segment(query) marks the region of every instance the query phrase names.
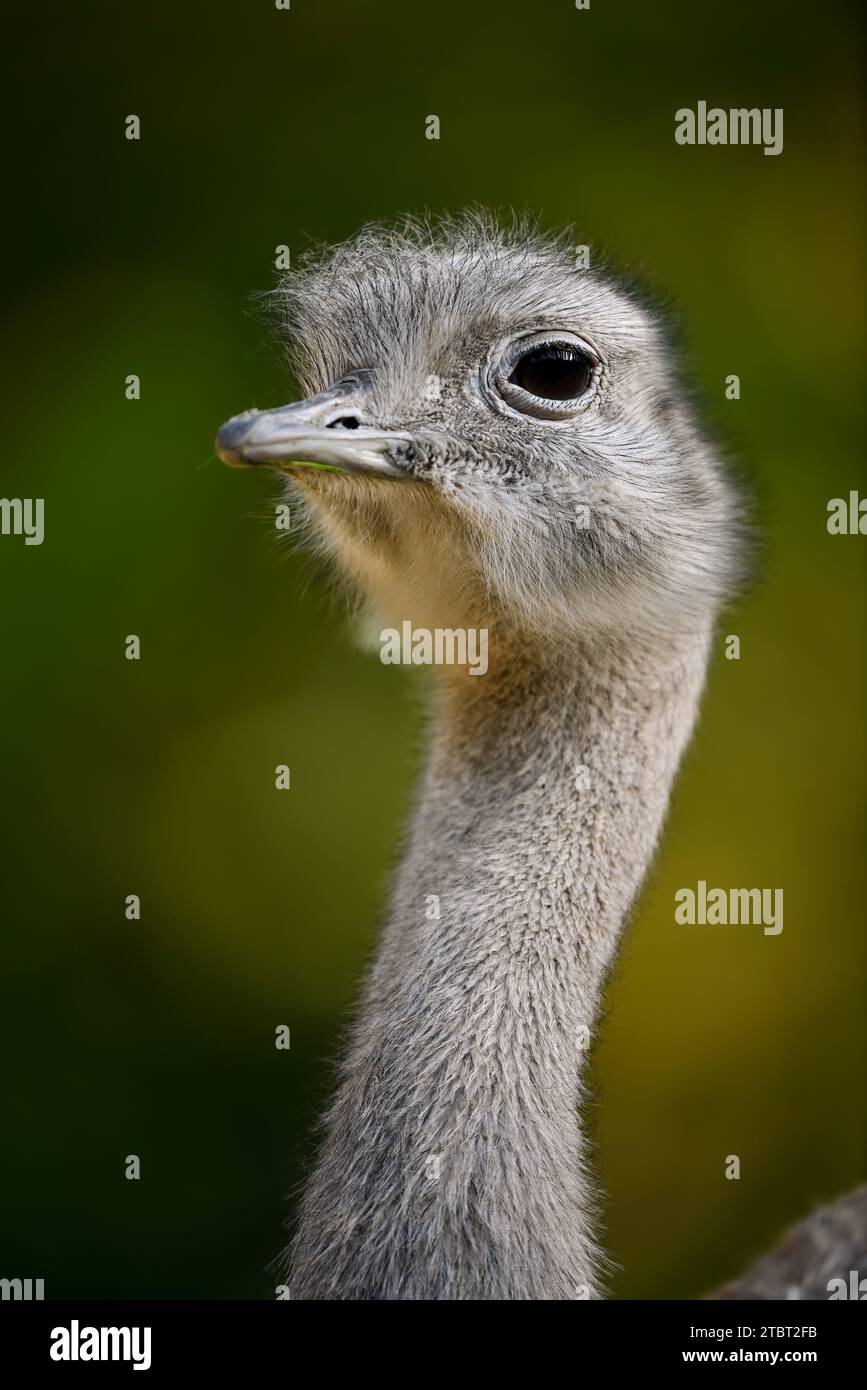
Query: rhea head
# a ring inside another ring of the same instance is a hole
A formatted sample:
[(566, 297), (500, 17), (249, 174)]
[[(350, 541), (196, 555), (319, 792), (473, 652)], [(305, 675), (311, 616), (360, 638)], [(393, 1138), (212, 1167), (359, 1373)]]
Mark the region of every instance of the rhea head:
[(217, 452), (230, 466), (271, 468), (284, 475), (320, 542), (384, 619), (437, 625), (479, 624), (562, 642), (591, 632), (656, 633), (704, 622), (731, 590), (738, 568), (736, 499), (710, 444), (697, 426), (661, 324), (639, 299), (598, 268), (586, 268), (565, 235), (551, 238), (519, 224), (503, 229), (487, 215), (475, 214), (438, 223), (366, 228), (348, 242), (310, 256), (286, 277), (274, 295), (303, 399), (274, 409), (246, 411), (228, 421), (217, 434)]

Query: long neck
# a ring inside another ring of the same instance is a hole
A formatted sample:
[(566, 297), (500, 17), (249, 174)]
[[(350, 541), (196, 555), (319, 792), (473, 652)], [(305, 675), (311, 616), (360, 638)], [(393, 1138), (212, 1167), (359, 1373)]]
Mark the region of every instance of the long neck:
[(353, 1025), (317, 1168), (304, 1195), (291, 1265), (293, 1297), (348, 1299), (568, 1299), (598, 1295), (601, 1262), (592, 1234), (592, 1197), (579, 1118), (584, 1061), (621, 927), (655, 847), (676, 766), (693, 723), (704, 677), (708, 632), (661, 653), (636, 655), (604, 648), (573, 657), (520, 659), (444, 687), (433, 720), (431, 752), (382, 939)]

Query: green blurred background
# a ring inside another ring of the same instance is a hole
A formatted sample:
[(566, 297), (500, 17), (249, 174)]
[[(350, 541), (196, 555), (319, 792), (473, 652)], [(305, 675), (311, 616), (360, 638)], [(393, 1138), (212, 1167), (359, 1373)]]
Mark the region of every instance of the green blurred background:
[[(670, 826), (610, 990), (591, 1109), (619, 1297), (691, 1297), (738, 1270), (790, 1220), (865, 1177), (864, 773), (863, 538), (827, 535), (826, 501), (861, 487), (863, 185), (854, 6), (776, 1), (705, 7), (688, 0), (504, 3), (363, 3), (200, 0), (200, 4), (4, 4), (7, 73), (2, 495), (46, 498), (45, 544), (0, 537), (3, 605), (3, 1110), (0, 1276), (45, 1277), (48, 1297), (272, 1298), (276, 1279), (268, 1270), (309, 1156), (344, 1017), (372, 942), (419, 752), (418, 704), (410, 683), (358, 651), (307, 564), (274, 540), (272, 479), (227, 471), (211, 455), (215, 427), (241, 408), (279, 403), (293, 393), (249, 295), (274, 284), (274, 246), (342, 238), (367, 219), (478, 202), (537, 210), (547, 225), (576, 221), (580, 240), (609, 247), (676, 299), (710, 410), (751, 475), (767, 540), (763, 580), (725, 625), (742, 638), (740, 662), (717, 659), (700, 728), (676, 792)], [(751, 928), (685, 929), (673, 923), (673, 891), (696, 882), (784, 887), (786, 929), (776, 938)], [(772, 159), (755, 148), (678, 148), (673, 139), (675, 108), (697, 103), (785, 108), (785, 153)], [(291, 764), (292, 792), (274, 791), (273, 768)], [(142, 896), (142, 922), (124, 920), (126, 894)], [(724, 401), (724, 376), (741, 375), (742, 400)], [(124, 660), (125, 634), (141, 635), (142, 660)], [(126, 374), (142, 376), (141, 401), (124, 400)], [(142, 117), (141, 142), (123, 138), (128, 113)], [(141, 1155), (142, 1180), (124, 1180), (128, 1153)], [(728, 1153), (741, 1155), (741, 1181), (723, 1178)], [(291, 1027), (291, 1051), (274, 1049), (276, 1025)], [(429, 113), (442, 121), (440, 142), (423, 138)]]

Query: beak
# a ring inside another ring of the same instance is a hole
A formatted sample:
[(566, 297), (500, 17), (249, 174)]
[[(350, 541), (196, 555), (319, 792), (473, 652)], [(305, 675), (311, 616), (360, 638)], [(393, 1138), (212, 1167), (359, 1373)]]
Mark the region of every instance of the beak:
[(350, 473), (377, 475), (408, 480), (411, 475), (395, 461), (403, 446), (412, 439), (410, 435), (399, 431), (385, 431), (365, 426), (356, 412), (359, 403), (343, 388), (337, 387), (303, 401), (266, 411), (251, 410), (230, 419), (219, 430), (215, 443), (217, 453), (226, 464), (236, 467), (265, 465), (287, 473), (301, 467), (330, 469)]

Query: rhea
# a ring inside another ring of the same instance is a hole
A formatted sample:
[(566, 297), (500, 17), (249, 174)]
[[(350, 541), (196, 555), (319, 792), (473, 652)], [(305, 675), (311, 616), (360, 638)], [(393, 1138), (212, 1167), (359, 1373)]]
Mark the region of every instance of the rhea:
[(657, 844), (676, 770), (695, 721), (719, 609), (740, 584), (740, 501), (681, 388), (664, 329), (639, 299), (601, 272), (579, 266), (566, 240), (474, 215), (437, 224), (371, 229), (300, 264), (276, 292), (305, 399), (276, 410), (246, 412), (222, 426), (216, 448), (228, 464), (278, 469), (320, 546), (357, 595), (375, 627), (486, 630), (489, 668), (481, 678), (453, 664), (431, 669), (428, 755), (378, 949), (365, 981), (290, 1254), (292, 1297), (322, 1299), (567, 1299), (602, 1296), (605, 1276), (581, 1117), (586, 1055), (622, 930)]

